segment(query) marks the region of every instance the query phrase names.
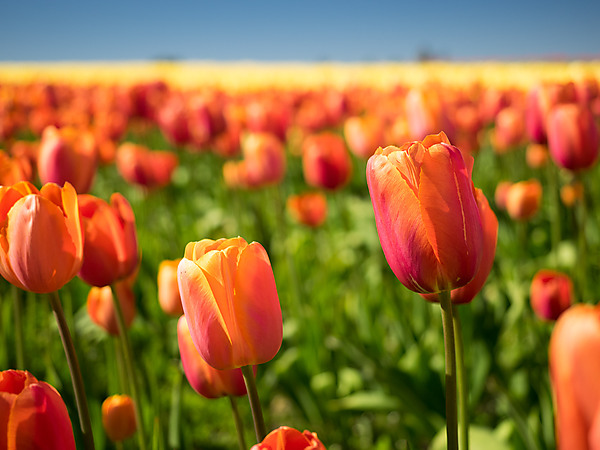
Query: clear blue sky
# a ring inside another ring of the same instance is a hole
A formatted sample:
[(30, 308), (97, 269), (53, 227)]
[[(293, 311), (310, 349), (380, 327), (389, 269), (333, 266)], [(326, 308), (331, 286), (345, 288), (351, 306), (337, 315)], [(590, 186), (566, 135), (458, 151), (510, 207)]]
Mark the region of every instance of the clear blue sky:
[(197, 60), (318, 61), (359, 61), (414, 60), (420, 52), (427, 52), (450, 60), (511, 59), (535, 59), (559, 56), (570, 59), (593, 56), (600, 60), (600, 0), (545, 1), (509, 0), (400, 1), (252, 0), (170, 1), (52, 1), (7, 0), (3, 2), (0, 32), (0, 61), (47, 61), (144, 60), (168, 57)]

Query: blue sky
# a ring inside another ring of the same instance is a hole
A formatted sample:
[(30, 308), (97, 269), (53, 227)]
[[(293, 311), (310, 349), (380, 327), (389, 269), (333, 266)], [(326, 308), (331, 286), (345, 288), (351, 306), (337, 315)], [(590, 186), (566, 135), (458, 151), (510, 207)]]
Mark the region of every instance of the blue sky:
[(0, 31), (0, 61), (52, 61), (145, 60), (169, 57), (187, 60), (326, 61), (358, 61), (413, 60), (421, 53), (426, 52), (450, 60), (518, 60), (563, 57), (569, 59), (593, 56), (600, 60), (600, 0), (573, 0), (568, 2), (459, 0), (452, 1), (330, 1), (320, 0), (239, 1), (221, 0), (186, 2), (174, 0), (170, 2), (109, 1), (80, 2), (63, 0), (49, 1), (4, 1)]

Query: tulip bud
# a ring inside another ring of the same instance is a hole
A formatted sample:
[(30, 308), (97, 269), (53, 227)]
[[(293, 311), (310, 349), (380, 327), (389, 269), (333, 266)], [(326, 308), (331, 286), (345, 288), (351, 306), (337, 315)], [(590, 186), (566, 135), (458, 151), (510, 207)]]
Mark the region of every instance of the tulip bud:
[(179, 291), (177, 276), (177, 268), (181, 259), (175, 260), (165, 260), (160, 263), (158, 270), (157, 284), (158, 288), (158, 297), (160, 305), (164, 312), (171, 316), (177, 317), (183, 314), (183, 308)]
[(374, 210), (377, 228), (381, 244), (388, 263), (398, 278), (407, 288), (420, 293), (434, 293), (464, 286), (473, 279), (479, 268), (483, 245), (483, 229), (471, 176), (473, 158), (469, 155), (462, 155), (460, 150), (450, 144), (445, 134), (427, 136), (423, 142), (406, 143), (400, 148), (391, 146), (378, 150), (367, 162), (367, 181)]
[(268, 434), (262, 442), (253, 446), (250, 450), (325, 450), (326, 448), (318, 438), (316, 433), (306, 430), (302, 432), (286, 426), (281, 426)]
[(316, 192), (290, 196), (287, 201), (287, 209), (297, 222), (301, 223), (310, 227), (317, 227), (323, 224), (327, 215), (327, 202), (326, 197), (321, 193)]
[(27, 371), (13, 370), (0, 371), (0, 449), (76, 450), (75, 442), (71, 423), (67, 409), (58, 391), (48, 383), (38, 380)]
[(572, 103), (557, 105), (551, 110), (548, 119), (548, 145), (552, 159), (558, 166), (573, 171), (578, 171), (590, 168), (597, 160), (600, 148), (600, 137), (597, 124), (590, 110), (582, 105)]
[(573, 287), (572, 282), (568, 275), (552, 270), (542, 269), (535, 274), (530, 287), (530, 300), (532, 308), (538, 317), (544, 320), (557, 320), (560, 315), (572, 305), (573, 301)]
[(598, 389), (600, 376), (600, 365), (596, 356), (600, 351), (600, 307), (583, 304), (576, 304), (560, 315), (554, 326), (549, 347), (549, 364), (550, 376), (555, 402), (556, 440), (558, 449), (593, 449), (600, 448), (600, 389)]
[(267, 362), (275, 356), (282, 344), (282, 321), (281, 310), (273, 273), (269, 259), (262, 245), (256, 242), (248, 244), (242, 237), (214, 241), (207, 239), (186, 245), (184, 257), (178, 266), (178, 280), (184, 311), (195, 346), (208, 364), (217, 369), (229, 369)]
[(0, 247), (0, 272), (5, 279), (19, 288), (38, 293), (49, 293), (59, 289), (76, 275), (82, 265), (83, 251), (83, 239), (78, 209), (78, 197), (72, 186), (67, 182), (62, 189), (54, 183), (45, 184), (40, 191), (28, 182), (20, 182), (12, 186), (0, 186), (0, 238), (3, 243)]
[(228, 395), (235, 396), (239, 396), (246, 395), (246, 387), (241, 369), (217, 370), (206, 363), (194, 345), (185, 316), (180, 316), (177, 329), (179, 349), (182, 363), (185, 374), (188, 381), (194, 390), (199, 394), (210, 399), (217, 398)]
[(37, 164), (39, 177), (42, 183), (52, 182), (61, 185), (67, 182), (71, 183), (79, 194), (87, 193), (92, 185), (98, 165), (98, 156), (94, 137), (91, 133), (79, 131), (73, 128), (65, 128), (57, 129), (53, 125), (44, 129), (40, 143)]
[(542, 194), (542, 186), (538, 180), (534, 179), (531, 180), (518, 182), (511, 185), (506, 195), (506, 208), (509, 215), (512, 219), (524, 221), (531, 219), (538, 211), (540, 207)]
[(126, 395), (113, 395), (105, 399), (102, 405), (102, 420), (103, 426), (110, 440), (114, 442), (120, 442), (130, 437), (136, 432), (137, 426), (134, 405), (132, 398)]
[(79, 208), (84, 228), (85, 239), (83, 263), (78, 276), (90, 285), (100, 287), (110, 285), (131, 275), (136, 270), (139, 260), (139, 254), (135, 218), (129, 202), (120, 193), (114, 193), (111, 197), (110, 204), (99, 198), (87, 194), (79, 196)]
[[(87, 307), (88, 313), (93, 322), (102, 328), (111, 335), (119, 335), (119, 331), (117, 317), (117, 313), (114, 306), (113, 293), (111, 286), (106, 286), (100, 287), (92, 286), (88, 294), (87, 301)], [(121, 282), (115, 283), (114, 287), (117, 298), (120, 304), (126, 328), (130, 326), (136, 315), (136, 309), (135, 296), (129, 279)]]
[(335, 190), (341, 188), (349, 181), (351, 173), (351, 161), (343, 139), (338, 135), (331, 132), (322, 132), (322, 133), (309, 136), (305, 139), (302, 148), (302, 160), (304, 177), (307, 183), (311, 186), (326, 189)]

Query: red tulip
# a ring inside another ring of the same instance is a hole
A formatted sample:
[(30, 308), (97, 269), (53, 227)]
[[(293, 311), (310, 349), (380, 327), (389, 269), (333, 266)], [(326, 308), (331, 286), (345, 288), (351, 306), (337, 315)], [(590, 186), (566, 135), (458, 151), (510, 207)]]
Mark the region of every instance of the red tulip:
[(58, 391), (48, 383), (38, 380), (27, 371), (11, 370), (0, 371), (0, 448), (10, 450), (28, 449), (47, 450), (76, 450), (75, 442), (71, 423), (67, 409)]
[(241, 369), (217, 370), (206, 363), (194, 345), (185, 316), (180, 316), (177, 329), (179, 349), (182, 363), (186, 377), (194, 390), (199, 394), (210, 399), (217, 398), (229, 395), (234, 396), (239, 396), (246, 395), (246, 388)]
[(581, 304), (577, 304), (565, 311), (557, 320), (552, 333), (549, 348), (549, 369), (554, 394), (557, 448), (561, 450), (580, 449), (600, 449), (600, 361), (596, 356), (600, 351), (600, 307)]
[(557, 105), (550, 112), (548, 119), (548, 145), (551, 157), (558, 166), (573, 171), (578, 171), (587, 169), (594, 165), (598, 158), (600, 147), (600, 135), (593, 115), (587, 107), (574, 103)]
[(472, 280), (479, 269), (483, 246), (483, 230), (474, 187), (471, 179), (472, 157), (468, 155), (463, 156), (460, 150), (450, 144), (445, 134), (427, 136), (422, 142), (407, 143), (400, 148), (391, 146), (378, 150), (367, 162), (367, 180), (381, 244), (388, 263), (398, 278), (407, 288), (420, 293), (432, 293), (462, 287)]
[(98, 164), (98, 157), (95, 140), (91, 133), (79, 131), (73, 128), (56, 128), (51, 126), (44, 129), (39, 148), (37, 164), (39, 177), (42, 183), (52, 182), (62, 185), (66, 182), (71, 183), (79, 194), (87, 193), (91, 188), (96, 172)]
[(214, 241), (209, 239), (190, 243), (186, 246), (185, 255), (178, 267), (178, 278), (183, 307), (194, 343), (205, 361), (214, 368), (223, 370), (267, 362), (275, 356), (282, 344), (282, 316), (272, 268), (266, 252), (258, 242), (248, 244), (242, 237)]
[(40, 191), (28, 182), (20, 182), (12, 186), (0, 186), (0, 239), (3, 243), (0, 247), (0, 272), (5, 279), (19, 288), (38, 293), (49, 293), (59, 289), (76, 275), (82, 265), (83, 251), (83, 239), (78, 208), (78, 197), (72, 186), (68, 183), (61, 189), (58, 185), (51, 183), (44, 185)]
[(301, 223), (310, 227), (317, 227), (323, 224), (327, 215), (327, 199), (322, 193), (316, 192), (290, 196), (287, 201), (287, 209), (297, 222)]
[(275, 135), (268, 133), (250, 133), (242, 141), (242, 148), (245, 177), (244, 181), (246, 186), (251, 187), (261, 187), (279, 183), (283, 179), (286, 169), (286, 157), (285, 150), (282, 143)]
[(530, 300), (532, 308), (538, 317), (545, 320), (557, 320), (560, 315), (570, 307), (573, 302), (573, 285), (569, 276), (563, 273), (552, 270), (542, 269), (535, 274), (530, 287)]
[(325, 450), (326, 448), (318, 438), (316, 433), (308, 431), (301, 432), (293, 428), (285, 426), (281, 426), (268, 434), (262, 442), (253, 446), (250, 450)]
[(137, 428), (134, 405), (132, 398), (126, 395), (113, 395), (105, 399), (102, 405), (102, 420), (103, 426), (110, 440), (114, 442), (120, 442), (130, 437), (136, 432)]
[(341, 188), (349, 181), (351, 173), (351, 160), (342, 137), (331, 132), (322, 132), (322, 133), (309, 136), (305, 140), (302, 149), (302, 158), (304, 178), (309, 185), (315, 187), (333, 190)]
[(163, 260), (160, 264), (158, 270), (157, 282), (158, 290), (158, 298), (161, 307), (166, 314), (177, 317), (183, 314), (183, 306), (182, 306), (177, 277), (177, 268), (181, 259), (174, 260)]
[(123, 143), (117, 148), (116, 161), (117, 169), (120, 174), (127, 182), (150, 189), (160, 188), (169, 184), (174, 171), (178, 165), (178, 156), (169, 151), (150, 150), (143, 146), (130, 143)]
[(98, 287), (110, 285), (131, 275), (136, 270), (139, 260), (139, 254), (135, 218), (129, 202), (120, 193), (114, 193), (111, 197), (110, 204), (99, 198), (86, 194), (79, 196), (79, 209), (84, 227), (85, 239), (83, 264), (79, 273), (79, 277), (89, 284)]
[[(117, 313), (114, 306), (113, 293), (111, 286), (106, 286), (100, 287), (92, 286), (88, 294), (87, 301), (87, 310), (90, 317), (94, 323), (101, 327), (110, 334), (115, 336), (119, 335), (119, 330), (117, 317)], [(124, 281), (115, 283), (114, 287), (123, 315), (125, 326), (130, 327), (136, 315), (136, 310), (135, 295), (133, 291), (132, 283), (129, 279)]]
[[(498, 225), (498, 221), (485, 196), (481, 190), (476, 189), (476, 198), (482, 223), (483, 233), (483, 239), (482, 258), (478, 269), (473, 279), (464, 286), (451, 291), (451, 299), (452, 303), (457, 304), (467, 303), (473, 300), (475, 296), (479, 293), (485, 283), (492, 268), (495, 256), (497, 240)], [(439, 301), (437, 294), (421, 294), (424, 298), (430, 301)]]
[(506, 208), (509, 215), (512, 219), (525, 221), (531, 219), (538, 211), (540, 207), (542, 194), (542, 187), (539, 181), (535, 179), (513, 183), (508, 189), (506, 195)]

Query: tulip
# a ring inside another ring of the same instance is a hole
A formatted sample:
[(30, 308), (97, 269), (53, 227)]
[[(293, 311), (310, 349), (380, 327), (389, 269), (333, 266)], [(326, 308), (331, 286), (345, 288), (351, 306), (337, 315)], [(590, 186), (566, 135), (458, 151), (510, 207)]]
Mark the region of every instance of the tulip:
[(179, 350), (185, 375), (193, 389), (199, 394), (207, 398), (212, 399), (229, 395), (234, 396), (239, 396), (246, 395), (246, 387), (241, 369), (217, 370), (206, 363), (194, 345), (185, 316), (181, 316), (178, 321), (178, 325), (177, 329)]
[[(464, 286), (451, 291), (451, 300), (453, 304), (469, 303), (478, 294), (485, 283), (492, 268), (496, 250), (498, 226), (498, 221), (485, 196), (481, 190), (476, 189), (476, 198), (482, 223), (483, 233), (483, 244), (481, 262), (477, 271), (473, 279)], [(437, 294), (421, 294), (424, 298), (430, 301), (439, 301)]]
[(500, 181), (497, 185), (495, 190), (494, 199), (496, 206), (499, 210), (506, 210), (507, 195), (510, 188), (512, 184), (510, 181)]
[(349, 148), (357, 157), (367, 159), (374, 153), (377, 148), (383, 144), (384, 136), (384, 128), (382, 122), (378, 117), (372, 115), (360, 117), (356, 116), (348, 118), (344, 125), (344, 136), (348, 144)]
[(13, 370), (6, 370), (0, 373), (0, 448), (9, 450), (28, 449), (51, 450), (59, 449), (64, 450), (76, 450), (75, 442), (71, 423), (67, 409), (58, 391), (48, 383), (38, 380), (27, 371)]
[(530, 287), (530, 300), (532, 308), (538, 317), (544, 320), (557, 320), (560, 315), (570, 307), (573, 302), (573, 284), (569, 276), (563, 273), (552, 270), (542, 269), (535, 274)]
[(533, 169), (537, 169), (541, 168), (545, 166), (548, 160), (549, 154), (548, 150), (546, 146), (542, 144), (530, 143), (526, 149), (526, 162), (529, 167)]
[(279, 183), (283, 179), (286, 169), (286, 159), (285, 150), (282, 143), (275, 135), (268, 133), (250, 133), (242, 141), (242, 148), (245, 176), (244, 182), (249, 187), (261, 187)]
[(422, 142), (417, 141), (405, 144), (400, 148), (389, 146), (383, 149), (379, 148), (367, 162), (367, 180), (374, 211), (379, 238), (388, 263), (397, 277), (407, 288), (420, 293), (432, 293), (462, 287), (472, 280), (479, 269), (483, 244), (483, 229), (471, 176), (473, 158), (468, 155), (463, 156), (460, 150), (450, 144), (444, 132), (424, 138)]
[(496, 152), (502, 154), (514, 149), (525, 142), (525, 136), (524, 113), (521, 108), (514, 106), (503, 108), (498, 114), (495, 119), (495, 125), (492, 137), (493, 148)]
[(281, 426), (268, 434), (262, 442), (254, 445), (250, 450), (325, 450), (325, 447), (318, 438), (316, 433), (306, 430), (302, 432), (290, 427), (285, 426)]
[(178, 164), (178, 160), (177, 155), (169, 151), (164, 151), (156, 150), (152, 151), (143, 146), (125, 142), (117, 148), (116, 159), (117, 170), (124, 180), (130, 183), (150, 189), (160, 188), (169, 184), (171, 180), (173, 173)]
[(579, 182), (573, 182), (575, 183), (568, 184), (561, 187), (560, 192), (560, 197), (563, 204), (568, 208), (572, 207), (577, 202), (583, 199), (584, 191), (583, 184)]
[(349, 181), (351, 173), (351, 160), (342, 137), (331, 132), (323, 132), (321, 133), (312, 135), (306, 138), (302, 147), (302, 159), (304, 178), (309, 185), (319, 188), (334, 190), (341, 188)]
[(424, 138), (428, 135), (438, 132), (443, 129), (448, 131), (452, 135), (455, 133), (450, 124), (442, 103), (441, 95), (434, 87), (433, 89), (415, 88), (411, 89), (406, 95), (405, 102), (405, 110), (412, 139), (419, 140)]
[(569, 86), (556, 83), (548, 83), (537, 86), (530, 90), (526, 98), (525, 113), (525, 120), (526, 132), (530, 140), (535, 143), (545, 144), (547, 141), (548, 125), (547, 121), (550, 110), (557, 104), (568, 102), (575, 101), (575, 90), (569, 88)]
[(600, 148), (600, 135), (593, 115), (587, 107), (574, 103), (557, 105), (550, 112), (548, 118), (548, 145), (552, 159), (558, 166), (573, 171), (578, 171), (587, 169), (593, 166), (597, 160)]
[(102, 407), (102, 424), (110, 440), (114, 442), (120, 442), (132, 436), (137, 431), (137, 424), (135, 415), (134, 404), (132, 398), (126, 395), (112, 395), (104, 400)]
[(187, 244), (184, 257), (178, 267), (178, 280), (183, 307), (195, 346), (208, 364), (217, 369), (228, 369), (264, 363), (272, 359), (278, 351), (282, 342), (282, 315), (273, 273), (269, 259), (262, 245), (256, 242), (249, 244), (242, 238), (212, 240), (208, 239)]
[(583, 304), (577, 304), (565, 311), (557, 320), (552, 333), (549, 348), (549, 369), (555, 403), (556, 439), (559, 450), (577, 449), (600, 449), (600, 364), (596, 356), (600, 351), (600, 307)]
[(160, 263), (158, 270), (157, 282), (159, 303), (164, 312), (171, 316), (177, 317), (183, 314), (183, 308), (179, 291), (177, 276), (177, 268), (181, 259), (177, 259), (175, 260), (165, 260)]
[(95, 140), (91, 133), (79, 131), (73, 128), (65, 128), (57, 129), (53, 125), (44, 129), (40, 144), (37, 164), (39, 177), (42, 183), (54, 182), (62, 186), (65, 182), (71, 183), (79, 194), (87, 193), (92, 185), (98, 165), (98, 157)]
[(111, 197), (110, 204), (99, 198), (86, 194), (79, 196), (79, 209), (84, 227), (85, 241), (83, 252), (84, 257), (79, 276), (83, 280), (90, 285), (100, 287), (110, 285), (129, 276), (136, 270), (139, 260), (139, 254), (134, 214), (128, 201), (120, 193), (114, 193)]
[(21, 181), (33, 181), (33, 170), (29, 161), (25, 156), (11, 156), (0, 149), (0, 185), (11, 185)]
[(67, 182), (62, 189), (58, 185), (51, 183), (44, 185), (40, 191), (31, 183), (24, 181), (11, 186), (0, 186), (0, 239), (2, 243), (0, 250), (0, 272), (5, 279), (19, 288), (38, 293), (49, 293), (59, 289), (76, 275), (82, 265), (83, 253), (83, 239), (78, 208), (78, 199), (74, 188)]
[[(88, 294), (87, 301), (87, 307), (88, 313), (93, 322), (104, 329), (108, 333), (115, 336), (119, 335), (118, 321), (111, 286), (106, 286), (100, 287), (92, 286)], [(125, 324), (129, 328), (136, 315), (136, 309), (135, 296), (129, 279), (121, 282), (115, 283), (115, 291), (123, 313)]]
[(296, 221), (310, 227), (317, 227), (323, 224), (327, 215), (327, 199), (322, 193), (316, 192), (290, 196), (287, 200), (287, 209)]
[(524, 221), (531, 219), (538, 211), (540, 207), (542, 194), (542, 187), (539, 181), (535, 179), (513, 183), (508, 190), (506, 196), (506, 208), (509, 215), (512, 219)]

